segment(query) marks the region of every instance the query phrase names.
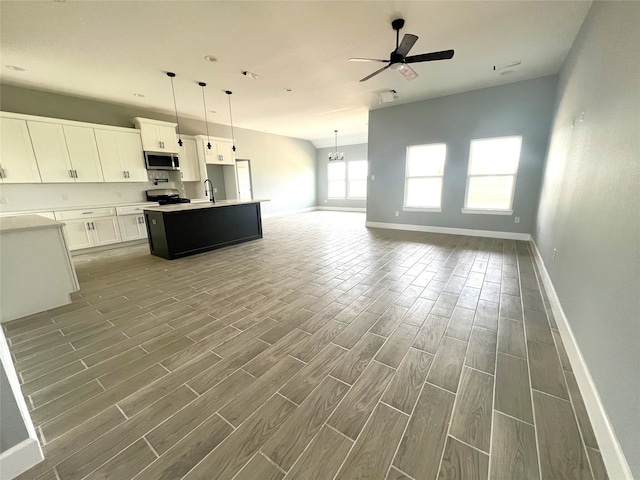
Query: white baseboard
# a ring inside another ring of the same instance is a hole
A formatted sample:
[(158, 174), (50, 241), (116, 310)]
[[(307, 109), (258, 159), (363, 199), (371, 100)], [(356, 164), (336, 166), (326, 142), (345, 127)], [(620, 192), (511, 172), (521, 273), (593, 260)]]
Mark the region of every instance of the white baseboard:
[(531, 240), (531, 234), (509, 232), (493, 231), (467, 229), (446, 227), (416, 225), (410, 224), (402, 224), (373, 222), (368, 221), (364, 223), (366, 227), (411, 231), (448, 234), (459, 235), (482, 237), (529, 241)]
[(313, 211), (317, 208), (314, 206), (315, 207), (310, 207), (306, 208), (291, 210), (279, 212), (265, 214), (261, 214), (263, 219), (267, 218), (271, 218), (288, 215), (302, 213), (306, 212)]
[(632, 474), (620, 445), (614, 432), (594, 383), (572, 331), (569, 321), (564, 312), (559, 299), (536, 244), (532, 240), (535, 261), (541, 274), (541, 278), (548, 295), (554, 317), (572, 368), (587, 410), (609, 478), (619, 480), (626, 479), (633, 480)]
[(317, 210), (338, 211), (357, 212), (366, 212), (366, 208), (350, 207), (342, 207), (322, 206), (318, 206), (314, 208)]
[(32, 438), (27, 439), (5, 451), (0, 454), (0, 480), (11, 480), (34, 466), (44, 459), (37, 440)]

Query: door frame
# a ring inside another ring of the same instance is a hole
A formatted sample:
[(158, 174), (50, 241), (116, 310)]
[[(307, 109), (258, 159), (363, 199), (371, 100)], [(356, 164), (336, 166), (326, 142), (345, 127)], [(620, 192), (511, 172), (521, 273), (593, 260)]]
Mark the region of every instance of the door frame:
[[(255, 199), (254, 198), (254, 194), (252, 178), (251, 163), (252, 162), (248, 159), (236, 159), (236, 175), (238, 180), (239, 176), (237, 172), (238, 170), (237, 168), (238, 162), (247, 162), (248, 169), (249, 173), (249, 182), (250, 186), (251, 200)], [(240, 192), (238, 189), (238, 198), (240, 201)], [(239, 180), (237, 184), (239, 190)]]

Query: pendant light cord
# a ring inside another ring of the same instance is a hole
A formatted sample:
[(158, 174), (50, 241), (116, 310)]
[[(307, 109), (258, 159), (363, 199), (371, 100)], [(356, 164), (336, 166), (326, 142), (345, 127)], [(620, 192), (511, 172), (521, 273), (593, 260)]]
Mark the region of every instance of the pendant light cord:
[(179, 147), (183, 145), (181, 138), (177, 109), (177, 106), (175, 94), (174, 83), (173, 78), (175, 77), (175, 73), (171, 72), (167, 72), (167, 74), (170, 78), (171, 82), (172, 94), (173, 98), (174, 108), (176, 118), (176, 122), (178, 137), (178, 141)]
[(334, 130), (335, 136), (335, 151), (336, 155), (338, 154), (337, 137), (338, 130)]
[(204, 109), (205, 121), (207, 136), (208, 141), (207, 146), (208, 149), (211, 149), (211, 145), (210, 140), (208, 127), (207, 112), (205, 94), (204, 87), (206, 87), (206, 83), (202, 82), (199, 82), (199, 84), (202, 88), (203, 104)]
[(236, 151), (235, 140), (232, 112), (231, 105), (231, 96), (232, 92), (230, 91), (225, 91), (228, 96), (229, 111), (230, 117), (230, 122), (232, 138), (232, 145), (233, 143), (232, 149), (234, 152)]

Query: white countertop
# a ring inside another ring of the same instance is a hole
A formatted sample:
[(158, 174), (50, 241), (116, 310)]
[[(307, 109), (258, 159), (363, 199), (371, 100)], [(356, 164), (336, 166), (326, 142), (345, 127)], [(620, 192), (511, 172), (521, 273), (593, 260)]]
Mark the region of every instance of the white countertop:
[(15, 216), (29, 214), (34, 214), (58, 211), (66, 211), (90, 209), (103, 208), (113, 208), (127, 206), (141, 206), (141, 207), (153, 205), (157, 205), (157, 202), (141, 201), (143, 202), (126, 202), (120, 203), (98, 204), (58, 207), (26, 210), (22, 211), (0, 211), (0, 217)]
[(27, 230), (49, 228), (59, 228), (65, 225), (64, 223), (59, 221), (49, 219), (39, 215), (19, 215), (21, 216), (5, 217), (0, 220), (0, 233), (4, 233), (22, 230)]
[(213, 208), (238, 205), (247, 204), (252, 204), (270, 201), (267, 199), (256, 199), (254, 200), (243, 201), (233, 200), (221, 200), (214, 203), (209, 202), (195, 203), (189, 203), (166, 205), (162, 206), (145, 208), (144, 211), (165, 212), (174, 212), (194, 210)]

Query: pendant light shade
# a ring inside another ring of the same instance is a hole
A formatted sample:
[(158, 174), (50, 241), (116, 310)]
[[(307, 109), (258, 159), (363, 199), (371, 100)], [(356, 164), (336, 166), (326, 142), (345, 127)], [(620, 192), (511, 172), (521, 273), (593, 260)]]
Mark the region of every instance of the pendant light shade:
[(232, 112), (231, 105), (231, 99), (232, 91), (227, 90), (225, 92), (228, 96), (229, 111), (230, 119), (230, 123), (232, 139), (232, 145), (233, 143), (232, 149), (234, 153), (236, 151), (235, 140)]
[(212, 146), (210, 142), (208, 126), (207, 113), (205, 94), (204, 88), (206, 87), (206, 83), (202, 82), (198, 82), (199, 86), (201, 86), (202, 90), (203, 105), (205, 118), (205, 122), (207, 135), (207, 141), (208, 139), (207, 147), (209, 150), (213, 147)]
[(343, 152), (338, 152), (338, 145), (337, 138), (338, 130), (334, 130), (335, 138), (335, 151), (331, 153), (329, 153), (329, 158), (328, 156), (329, 161), (344, 161), (345, 157)]
[(170, 77), (172, 91), (176, 121), (177, 130), (178, 138), (178, 144), (181, 148), (183, 146), (183, 142), (181, 139), (179, 123), (177, 110), (177, 106), (176, 102), (174, 84), (173, 79), (176, 75), (175, 73), (171, 72), (167, 72), (167, 76)]

